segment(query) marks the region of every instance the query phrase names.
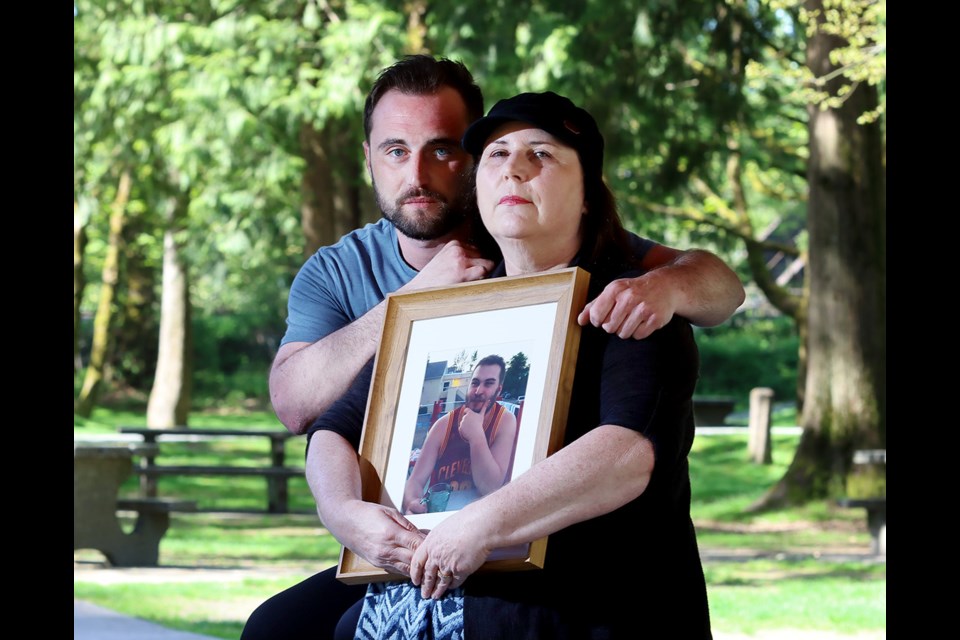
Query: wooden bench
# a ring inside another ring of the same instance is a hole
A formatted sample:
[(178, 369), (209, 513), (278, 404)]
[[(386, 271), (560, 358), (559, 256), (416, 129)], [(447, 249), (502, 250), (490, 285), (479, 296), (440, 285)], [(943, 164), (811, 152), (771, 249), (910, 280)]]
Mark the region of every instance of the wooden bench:
[[(169, 527), (171, 511), (196, 511), (196, 502), (158, 498), (140, 499), (117, 499), (120, 485), (132, 474), (134, 456), (156, 454), (156, 446), (130, 445), (94, 446), (75, 444), (74, 467), (74, 549), (94, 549), (100, 551), (113, 566), (157, 566), (159, 561), (159, 544)], [(118, 511), (133, 511), (138, 515), (133, 529), (130, 533), (124, 532), (118, 517)]]
[[(837, 505), (846, 508), (861, 508), (866, 509), (868, 529), (871, 535), (872, 549), (875, 554), (886, 555), (885, 537), (886, 515), (886, 499), (884, 495), (872, 497), (845, 497), (837, 500)], [(883, 465), (885, 469), (886, 455), (885, 450), (856, 450), (853, 457), (853, 464), (862, 467)]]
[(286, 466), (285, 461), (285, 442), (295, 435), (283, 429), (229, 429), (178, 427), (167, 429), (134, 427), (119, 428), (120, 433), (142, 435), (145, 444), (159, 445), (159, 439), (181, 439), (192, 436), (204, 439), (256, 437), (268, 439), (270, 444), (269, 454), (270, 466), (181, 465), (156, 465), (156, 454), (143, 456), (136, 473), (140, 475), (142, 493), (148, 497), (157, 497), (157, 478), (165, 476), (229, 476), (264, 477), (267, 482), (267, 513), (289, 513), (288, 479), (296, 477), (304, 477), (304, 467)]
[(696, 426), (721, 426), (725, 425), (725, 418), (733, 411), (736, 401), (735, 397), (723, 396), (694, 396), (693, 401), (694, 420)]

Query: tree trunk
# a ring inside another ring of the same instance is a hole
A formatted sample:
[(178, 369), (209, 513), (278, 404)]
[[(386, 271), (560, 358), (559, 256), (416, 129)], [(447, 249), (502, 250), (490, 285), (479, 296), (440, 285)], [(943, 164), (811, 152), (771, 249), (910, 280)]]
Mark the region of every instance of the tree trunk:
[(192, 373), (191, 359), (192, 347), (191, 314), (188, 275), (176, 238), (179, 222), (185, 214), (186, 205), (179, 197), (173, 206), (175, 210), (164, 236), (164, 247), (159, 344), (156, 372), (147, 407), (147, 427), (163, 428), (187, 425), (191, 399)]
[(130, 171), (123, 171), (120, 178), (116, 196), (112, 205), (107, 250), (102, 272), (102, 285), (94, 322), (90, 359), (76, 409), (77, 414), (85, 418), (89, 418), (96, 403), (100, 392), (104, 375), (104, 368), (111, 338), (111, 329), (114, 313), (114, 301), (119, 280), (120, 268), (120, 258), (126, 207), (129, 200), (131, 185)]
[[(809, 107), (808, 226), (809, 231), (807, 369), (802, 419), (803, 433), (795, 457), (782, 480), (755, 507), (795, 504), (844, 493), (854, 449), (885, 448), (885, 220), (885, 177), (881, 124), (858, 125), (857, 116), (877, 106), (877, 88), (861, 83), (838, 108)], [(829, 52), (844, 42), (836, 37), (818, 33), (807, 44), (807, 63), (817, 78), (835, 71)], [(822, 0), (807, 0), (808, 10), (822, 9)], [(836, 96), (837, 78), (827, 88)]]
[(80, 354), (81, 313), (81, 304), (86, 282), (83, 271), (84, 255), (87, 241), (86, 226), (86, 220), (78, 212), (78, 204), (75, 200), (74, 253), (74, 376), (82, 367), (82, 360)]
[(158, 353), (158, 315), (156, 308), (158, 270), (145, 262), (145, 253), (136, 243), (136, 237), (141, 234), (153, 234), (155, 230), (146, 228), (147, 221), (145, 216), (129, 215), (125, 226), (124, 281), (123, 296), (118, 300), (119, 314), (109, 368), (117, 384), (123, 384), (127, 390), (146, 400), (153, 377)]
[(362, 153), (359, 142), (351, 134), (353, 128), (342, 122), (331, 120), (319, 131), (308, 124), (302, 127), (300, 137), (301, 149), (307, 165), (303, 175), (301, 187), (303, 202), (301, 209), (301, 222), (305, 240), (305, 256), (309, 257), (320, 247), (335, 243), (344, 234), (378, 217), (376, 206), (369, 189), (363, 183)]

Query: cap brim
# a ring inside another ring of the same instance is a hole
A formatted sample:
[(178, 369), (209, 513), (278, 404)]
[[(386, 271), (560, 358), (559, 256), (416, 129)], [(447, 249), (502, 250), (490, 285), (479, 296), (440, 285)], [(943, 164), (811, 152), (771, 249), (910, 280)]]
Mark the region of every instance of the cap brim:
[(486, 141), (500, 125), (513, 121), (525, 121), (515, 117), (492, 117), (486, 116), (476, 121), (469, 126), (463, 137), (461, 144), (464, 150), (473, 155), (479, 155), (483, 150)]

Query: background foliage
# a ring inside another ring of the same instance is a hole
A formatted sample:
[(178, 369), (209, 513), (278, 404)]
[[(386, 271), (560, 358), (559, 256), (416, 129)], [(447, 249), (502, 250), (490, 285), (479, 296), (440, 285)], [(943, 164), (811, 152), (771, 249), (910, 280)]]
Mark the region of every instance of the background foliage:
[[(284, 327), (287, 290), (308, 249), (301, 218), (304, 203), (305, 129), (342, 134), (335, 146), (361, 164), (361, 103), (377, 71), (408, 51), (423, 51), (464, 61), (484, 89), (487, 106), (520, 90), (552, 90), (566, 94), (595, 114), (607, 139), (606, 173), (629, 229), (675, 247), (699, 246), (716, 252), (739, 271), (751, 295), (743, 311), (723, 328), (699, 330), (702, 364), (701, 393), (733, 395), (745, 401), (752, 386), (773, 386), (779, 399), (791, 398), (795, 389), (798, 336), (756, 289), (745, 249), (751, 241), (771, 243), (764, 255), (784, 285), (799, 291), (804, 270), (785, 270), (805, 248), (805, 105), (812, 95), (803, 92), (804, 16), (797, 2), (637, 0), (507, 3), (500, 0), (395, 2), (351, 0), (157, 2), (145, 0), (82, 0), (75, 3), (75, 215), (84, 222), (88, 239), (82, 264), (80, 363), (86, 364), (107, 247), (109, 215), (124, 171), (132, 174), (107, 382), (112, 390), (142, 395), (149, 391), (155, 363), (163, 234), (174, 199), (187, 201), (186, 218), (177, 232), (191, 275), (190, 301), (193, 308), (195, 403), (266, 400), (266, 373)], [(834, 27), (853, 38), (844, 63), (862, 71), (855, 81), (883, 83), (885, 64), (885, 2), (846, 1), (871, 13), (872, 31), (842, 22)], [(340, 167), (347, 184), (367, 185), (367, 177)], [(730, 157), (736, 150), (742, 182), (730, 182)], [(738, 197), (750, 204), (738, 214)], [(368, 205), (366, 219), (378, 217)]]

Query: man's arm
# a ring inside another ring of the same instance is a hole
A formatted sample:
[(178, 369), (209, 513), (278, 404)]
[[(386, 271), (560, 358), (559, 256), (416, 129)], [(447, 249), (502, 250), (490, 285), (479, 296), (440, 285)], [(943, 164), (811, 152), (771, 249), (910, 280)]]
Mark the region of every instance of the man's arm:
[(425, 536), (395, 509), (362, 500), (361, 477), (357, 455), (351, 444), (338, 433), (320, 430), (313, 434), (307, 453), (306, 466), (306, 478), (317, 505), (317, 511), (322, 523), (339, 542), (376, 566), (400, 575), (409, 575), (412, 554)]
[[(294, 434), (304, 434), (313, 420), (346, 391), (363, 365), (375, 355), (386, 306), (384, 301), (350, 324), (314, 342), (290, 342), (280, 347), (271, 368), (269, 382), (271, 402), (278, 419)], [(402, 292), (481, 279), (493, 267), (490, 261), (480, 258), (476, 250), (451, 241), (408, 283), (397, 291)]]
[(655, 245), (645, 255), (641, 265), (648, 272), (635, 278), (615, 280), (609, 284), (599, 296), (588, 303), (578, 317), (579, 325), (584, 326), (588, 323), (624, 338), (642, 339), (669, 323), (675, 314), (681, 316), (698, 326), (715, 326), (729, 319), (745, 298), (744, 288), (736, 274), (725, 263), (712, 253), (697, 249), (682, 251), (661, 245)]
[(505, 411), (493, 445), (488, 445), (486, 435), (483, 430), (483, 415), (468, 409), (463, 412), (463, 417), (458, 428), (461, 435), (470, 444), (471, 470), (474, 483), (481, 495), (485, 495), (500, 488), (503, 484), (513, 447), (516, 433), (516, 418), (511, 412)]
[(424, 488), (433, 471), (438, 457), (439, 445), (443, 437), (450, 414), (448, 413), (437, 420), (429, 430), (411, 474), (406, 483), (400, 509), (404, 514), (427, 512), (427, 507), (419, 503), (424, 494)]
[[(601, 425), (532, 467), (513, 481), (480, 500), (473, 502), (433, 528), (414, 553), (410, 574), (413, 584), (420, 586), (424, 598), (441, 596), (445, 590), (458, 587), (485, 561), (491, 550), (531, 541), (576, 523), (611, 512), (641, 495), (647, 488), (655, 463), (653, 444), (637, 431), (614, 425)], [(440, 569), (454, 573), (453, 581), (437, 584), (436, 575)]]
[(357, 451), (361, 437), (364, 412), (372, 371), (372, 360), (361, 371), (351, 388), (312, 424), (308, 437), (305, 470), (309, 487), (315, 499), (320, 520), (339, 542), (375, 565), (391, 572), (407, 575), (413, 551), (423, 538), (422, 534), (393, 507), (362, 501), (361, 473)]

